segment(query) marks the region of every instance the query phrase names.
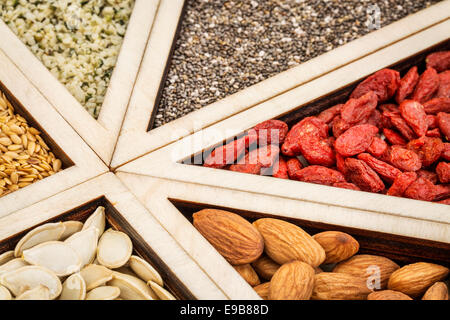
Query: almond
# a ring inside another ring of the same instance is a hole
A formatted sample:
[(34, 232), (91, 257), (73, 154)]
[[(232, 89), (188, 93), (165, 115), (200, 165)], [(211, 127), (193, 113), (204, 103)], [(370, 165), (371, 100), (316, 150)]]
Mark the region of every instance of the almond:
[(436, 264), (423, 262), (419, 262), (417, 263), (409, 264), (395, 271), (389, 279), (388, 286), (389, 289), (402, 292), (414, 298), (419, 296), (425, 292), (431, 285), (446, 278), (449, 273), (449, 269), (445, 267)]
[(368, 295), (367, 300), (413, 300), (413, 299), (406, 295), (400, 292), (391, 290), (384, 290), (380, 291), (374, 292)]
[(240, 265), (250, 263), (259, 258), (263, 251), (264, 247), (264, 241), (261, 235), (253, 225), (243, 218), (236, 214), (223, 210), (209, 209), (205, 209), (193, 214), (193, 223), (196, 228), (228, 262), (234, 265)]
[(362, 278), (367, 281), (368, 285), (372, 288), (377, 289), (386, 289), (389, 278), (393, 272), (400, 268), (396, 263), (389, 259), (384, 257), (372, 255), (356, 255), (351, 258), (338, 264), (333, 270), (333, 272), (350, 274), (351, 275)]
[(244, 264), (246, 265), (242, 265), (234, 266), (234, 268), (246, 281), (251, 287), (256, 286), (260, 284), (260, 280), (257, 273), (255, 271), (250, 264)]
[(312, 237), (324, 248), (326, 254), (326, 258), (324, 263), (337, 263), (345, 260), (351, 257), (357, 253), (359, 249), (359, 243), (353, 237), (348, 234), (342, 232), (336, 231), (327, 231), (316, 234)]
[(270, 300), (309, 300), (314, 286), (314, 270), (309, 264), (296, 260), (282, 265), (273, 276), (270, 282), (269, 295)]
[(315, 275), (315, 283), (311, 299), (314, 300), (365, 300), (372, 290), (367, 287), (365, 279), (353, 276), (349, 274), (329, 272), (323, 272)]
[(422, 298), (422, 300), (448, 300), (448, 290), (447, 285), (443, 282), (437, 282), (429, 288), (426, 292)]
[(264, 255), (252, 263), (252, 265), (255, 270), (258, 274), (258, 275), (267, 280), (270, 280), (275, 272), (279, 269), (280, 265), (275, 262), (267, 256)]
[(264, 219), (259, 219), (253, 223), (262, 235), (264, 239), (265, 249), (266, 254), (274, 261), (281, 265), (292, 260), (299, 260), (307, 263), (314, 267), (320, 266), (325, 259), (325, 252), (318, 242), (314, 240), (311, 236), (298, 226), (282, 220), (270, 218), (262, 218)]
[(262, 299), (267, 300), (269, 299), (269, 294), (270, 282), (266, 282), (256, 286), (253, 288), (256, 292)]

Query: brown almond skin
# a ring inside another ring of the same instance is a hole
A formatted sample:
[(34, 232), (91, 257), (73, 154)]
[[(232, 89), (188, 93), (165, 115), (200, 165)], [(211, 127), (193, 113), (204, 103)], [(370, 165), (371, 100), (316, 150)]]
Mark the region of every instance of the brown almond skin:
[(412, 298), (400, 292), (391, 290), (383, 290), (381, 291), (377, 291), (372, 293), (368, 295), (367, 300), (413, 300)]
[(269, 300), (309, 300), (311, 296), (314, 285), (314, 270), (309, 264), (296, 260), (283, 264), (273, 276), (270, 282), (269, 295)]
[(250, 286), (256, 286), (260, 284), (260, 280), (257, 273), (255, 271), (250, 264), (247, 264), (243, 265), (233, 266), (236, 271), (243, 277)]
[(422, 300), (448, 300), (449, 297), (447, 285), (443, 282), (437, 282), (434, 284), (427, 290), (422, 298)]
[(257, 274), (261, 277), (267, 280), (270, 280), (277, 270), (279, 269), (280, 265), (275, 262), (271, 259), (265, 255), (262, 255), (261, 257), (252, 263), (252, 265)]
[(359, 249), (359, 245), (358, 241), (348, 234), (342, 232), (336, 231), (327, 231), (316, 234), (312, 237), (324, 248), (326, 254), (326, 258), (324, 263), (337, 263), (345, 260), (351, 257), (357, 253)]
[(389, 279), (388, 286), (389, 289), (402, 292), (414, 298), (418, 297), (426, 292), (426, 290), (436, 282), (443, 280), (448, 276), (449, 272), (448, 268), (435, 264), (423, 262), (419, 262), (404, 266), (393, 273)]
[(258, 259), (262, 253), (264, 248), (264, 239), (257, 229), (248, 221), (236, 214), (223, 210), (209, 209), (205, 209), (193, 214), (193, 223), (196, 228), (229, 263), (233, 265), (240, 265), (250, 263)]
[(325, 259), (325, 252), (318, 242), (313, 239), (309, 234), (299, 227), (291, 223), (278, 219), (266, 218), (256, 220), (253, 224), (259, 231), (262, 235), (264, 239), (265, 252), (269, 257), (280, 265), (293, 260), (298, 260), (303, 261), (314, 267), (316, 267), (323, 263)]
[(253, 288), (260, 297), (265, 300), (269, 300), (269, 294), (270, 282), (266, 282), (256, 286)]
[[(389, 278), (394, 271), (398, 270), (401, 267), (391, 260), (387, 258), (379, 256), (371, 255), (364, 255), (356, 255), (347, 260), (342, 262), (335, 266), (333, 272), (350, 274), (351, 275), (362, 278), (366, 281), (367, 279), (374, 280), (378, 280), (373, 273), (375, 270), (370, 268), (374, 267), (378, 267), (380, 272), (380, 277), (379, 282), (380, 288), (374, 288), (380, 290), (386, 289)], [(377, 285), (377, 281), (372, 282), (375, 287)]]
[(366, 300), (368, 295), (373, 291), (368, 288), (364, 279), (350, 275), (351, 274), (328, 272), (323, 272), (315, 275), (315, 283), (311, 299), (314, 300)]

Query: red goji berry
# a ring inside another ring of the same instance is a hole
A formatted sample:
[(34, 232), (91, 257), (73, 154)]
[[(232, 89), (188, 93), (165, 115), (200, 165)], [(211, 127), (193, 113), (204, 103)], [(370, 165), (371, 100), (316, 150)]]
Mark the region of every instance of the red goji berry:
[(429, 130), (427, 131), (426, 136), (428, 137), (432, 137), (441, 138), (441, 133), (439, 129), (440, 128), (434, 128), (436, 129)]
[(383, 122), (381, 112), (375, 109), (371, 114), (367, 120), (359, 123), (357, 124), (369, 124), (373, 125), (377, 127), (381, 130), (383, 127)]
[(422, 162), (423, 167), (427, 167), (431, 165), (439, 159), (441, 155), (444, 148), (443, 141), (439, 138), (426, 137), (422, 137), (411, 141), (407, 144), (407, 149), (414, 151), (419, 157)]
[(241, 164), (260, 164), (262, 168), (267, 168), (272, 167), (274, 163), (278, 160), (280, 150), (278, 146), (274, 145), (265, 145), (265, 146), (255, 149), (249, 151), (245, 157), (244, 161), (241, 160), (236, 163)]
[(405, 190), (404, 195), (409, 198), (413, 199), (426, 201), (430, 201), (434, 200), (435, 196), (435, 186), (432, 182), (427, 179), (423, 178), (419, 178), (414, 181), (414, 182), (410, 184), (408, 188)]
[(403, 172), (397, 176), (392, 185), (387, 191), (387, 195), (394, 196), (398, 196), (400, 197), (404, 195), (404, 193), (409, 186), (417, 179), (417, 174), (414, 172)]
[(441, 133), (442, 133), (446, 140), (450, 140), (450, 113), (439, 112), (437, 116), (438, 125), (440, 129)]
[(358, 85), (351, 94), (350, 98), (357, 98), (361, 97), (370, 91), (374, 91), (378, 98), (378, 101), (381, 102), (389, 100), (395, 93), (398, 87), (400, 80), (400, 76), (399, 72), (391, 69), (383, 69), (370, 76)]
[(339, 182), (341, 183), (336, 183), (332, 185), (335, 187), (342, 188), (351, 190), (355, 190), (360, 191), (361, 189), (359, 187), (352, 183), (346, 182)]
[(444, 147), (441, 155), (441, 158), (447, 161), (450, 161), (450, 143), (444, 143)]
[(450, 163), (444, 162), (440, 162), (436, 167), (436, 172), (441, 183), (450, 183)]
[(417, 171), (422, 168), (422, 163), (418, 155), (414, 151), (395, 145), (390, 148), (388, 154), (389, 159), (389, 163), (403, 171)]
[(382, 113), (385, 112), (398, 112), (399, 114), (399, 106), (396, 104), (382, 104), (378, 106), (378, 107)]
[(384, 183), (382, 181), (375, 171), (368, 166), (364, 161), (352, 158), (348, 158), (345, 160), (346, 172), (346, 176), (348, 180), (358, 186), (361, 190), (373, 192), (377, 193), (383, 191), (385, 187)]
[(383, 133), (388, 141), (391, 145), (406, 145), (407, 143), (407, 142), (401, 135), (391, 129), (385, 128), (383, 130)]
[(352, 126), (351, 125), (345, 121), (339, 116), (336, 116), (331, 123), (332, 127), (333, 136), (337, 138), (348, 129)]
[(259, 145), (262, 146), (265, 144), (282, 144), (284, 141), (288, 132), (288, 126), (285, 122), (278, 120), (267, 120), (255, 126), (253, 129), (257, 132)]
[(433, 129), (438, 128), (437, 117), (435, 115), (429, 114), (428, 113), (427, 118), (428, 129)]
[(413, 139), (416, 137), (414, 131), (410, 128), (408, 124), (403, 118), (400, 114), (394, 113), (386, 113), (386, 112), (382, 114), (384, 114), (389, 117), (391, 122), (396, 129), (400, 132), (402, 136), (408, 140), (408, 141)]
[(308, 139), (302, 139), (301, 146), (300, 144), (301, 153), (310, 165), (320, 165), (330, 167), (335, 164), (335, 154), (327, 139), (326, 140), (318, 138), (314, 136)]
[(418, 177), (425, 178), (429, 180), (434, 184), (436, 184), (438, 181), (438, 177), (436, 173), (434, 172), (422, 169), (416, 172)]
[(338, 115), (339, 115), (344, 104), (338, 104), (321, 112), (317, 117), (323, 121), (328, 124), (329, 123)]
[(345, 182), (345, 179), (342, 173), (338, 171), (325, 167), (316, 165), (312, 165), (295, 172), (290, 177), (295, 180), (306, 182), (319, 184), (328, 185), (332, 186), (333, 184), (341, 182)]
[(446, 184), (444, 185), (436, 185), (435, 188), (434, 193), (435, 191), (435, 196), (434, 201), (438, 201), (449, 198), (450, 196), (450, 185)]
[(350, 124), (355, 124), (359, 122), (369, 118), (373, 111), (376, 109), (378, 101), (377, 100), (377, 96), (374, 91), (370, 91), (362, 96), (361, 97), (348, 100), (344, 105), (341, 110), (341, 118), (346, 122)]
[(400, 81), (398, 89), (395, 98), (397, 103), (399, 104), (405, 100), (414, 90), (419, 79), (418, 69), (417, 66), (413, 66)]
[(209, 156), (205, 159), (204, 166), (214, 168), (222, 168), (229, 164), (233, 164), (238, 158), (245, 153), (246, 147), (249, 138), (244, 137), (239, 139), (238, 139), (217, 148), (212, 151)]
[(440, 82), (438, 91), (436, 95), (437, 98), (443, 97), (444, 98), (450, 98), (450, 70), (449, 70), (439, 74), (439, 80)]
[(387, 143), (385, 141), (378, 137), (374, 137), (372, 142), (368, 149), (367, 150), (370, 154), (376, 157), (380, 157), (383, 153), (385, 153), (388, 147)]
[(286, 161), (287, 171), (289, 178), (293, 179), (294, 175), (303, 168), (303, 166), (301, 162), (296, 158), (291, 158)]
[(428, 101), (423, 104), (424, 109), (427, 114), (436, 114), (440, 112), (450, 112), (450, 97), (442, 97), (438, 98), (435, 98)]
[(441, 51), (439, 52), (435, 52), (431, 54), (429, 54), (426, 58), (426, 62), (427, 68), (431, 67), (435, 69), (439, 72), (441, 72), (450, 69), (450, 51)]
[(436, 202), (442, 204), (450, 205), (450, 198), (446, 199)]
[(427, 131), (428, 127), (427, 118), (426, 114), (422, 105), (416, 101), (410, 100), (405, 100), (400, 104), (399, 108), (401, 115), (403, 118), (419, 137), (425, 135)]
[(287, 164), (284, 158), (285, 157), (279, 156), (279, 160), (276, 162), (272, 168), (272, 176), (278, 178), (285, 179), (289, 179), (288, 173), (288, 169)]
[(426, 70), (420, 77), (411, 99), (417, 101), (422, 104), (431, 99), (439, 88), (439, 78), (438, 74), (435, 69), (431, 68), (426, 68)]
[(229, 170), (231, 171), (243, 173), (252, 174), (260, 174), (262, 168), (260, 164), (252, 164), (246, 163), (244, 164), (236, 164), (230, 165)]
[(291, 129), (287, 134), (284, 142), (281, 149), (282, 153), (287, 156), (296, 156), (301, 154), (301, 149), (300, 145), (302, 144), (303, 140), (307, 140), (314, 136), (325, 140), (328, 136), (328, 127), (326, 123), (321, 120), (314, 117), (307, 117), (302, 120), (291, 128)]
[(358, 159), (363, 161), (389, 183), (392, 183), (395, 179), (401, 172), (400, 170), (392, 166), (387, 163), (377, 159), (369, 154), (367, 153), (362, 153), (357, 156)]
[(338, 153), (345, 157), (349, 157), (358, 154), (367, 150), (370, 146), (375, 136), (378, 132), (378, 128), (372, 125), (358, 125), (352, 127), (338, 137), (335, 144), (335, 148)]

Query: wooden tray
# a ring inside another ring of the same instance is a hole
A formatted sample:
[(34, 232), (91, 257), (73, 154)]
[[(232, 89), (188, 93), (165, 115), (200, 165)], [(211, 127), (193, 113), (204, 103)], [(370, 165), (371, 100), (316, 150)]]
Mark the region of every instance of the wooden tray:
[(4, 196), (0, 198), (0, 218), (12, 212), (23, 208), (103, 173), (107, 171), (107, 167), (101, 162), (95, 154), (70, 126), (27, 79), (7, 56), (0, 49), (0, 88), (5, 94), (17, 113), (27, 119), (28, 123), (42, 132), (42, 136), (57, 157), (63, 161), (63, 170), (51, 176)]
[[(204, 208), (216, 208), (232, 211), (252, 221), (264, 217), (275, 217), (294, 223), (312, 234), (328, 230), (342, 231), (351, 234), (360, 242), (360, 253), (381, 255), (392, 259), (401, 265), (422, 261), (437, 263), (449, 267), (450, 263), (450, 229), (448, 224), (434, 224), (418, 220), (395, 217), (382, 218), (378, 215), (369, 215), (362, 212), (343, 212), (338, 208), (327, 207), (323, 205), (313, 205), (305, 201), (247, 192), (167, 180), (119, 172), (118, 177), (135, 193), (138, 198), (159, 221), (163, 226), (209, 275), (226, 294), (230, 299), (258, 299), (253, 290), (229, 264), (192, 225), (192, 213)], [(407, 232), (408, 229), (415, 229), (418, 234), (422, 234), (422, 229), (445, 235), (447, 242), (424, 240), (410, 235), (415, 232)], [(405, 225), (401, 234), (394, 225)]]
[[(450, 19), (432, 27), (316, 79), (225, 120), (204, 130), (187, 137), (119, 168), (117, 172), (126, 172), (214, 186), (306, 201), (312, 205), (320, 204), (339, 207), (339, 211), (344, 213), (359, 212), (369, 215), (377, 214), (381, 218), (386, 219), (394, 217), (412, 218), (433, 223), (441, 223), (447, 226), (450, 222), (449, 207), (445, 205), (364, 192), (358, 192), (325, 186), (268, 177), (245, 174), (181, 163), (202, 163), (201, 155), (204, 151), (206, 155), (212, 147), (240, 134), (267, 119), (281, 118), (292, 123), (303, 117), (316, 113), (347, 98), (354, 85), (376, 71), (386, 67), (392, 67), (404, 71), (412, 64), (416, 64), (423, 60), (427, 53), (439, 49), (449, 48)], [(381, 226), (386, 232), (396, 229), (393, 233), (412, 232), (411, 236), (438, 241), (450, 242), (448, 231), (440, 233), (412, 229), (408, 231), (408, 226), (394, 226), (386, 223)]]
[(159, 4), (160, 0), (136, 0), (123, 43), (105, 97), (98, 120), (94, 119), (71, 94), (51, 73), (8, 27), (0, 18), (0, 47), (10, 59), (14, 61), (18, 67), (26, 76), (41, 92), (64, 118), (80, 135), (105, 163), (109, 165), (136, 78), (148, 39)]
[(158, 128), (151, 130), (162, 92), (174, 42), (177, 38), (177, 31), (179, 27), (179, 20), (183, 15), (184, 0), (162, 0), (155, 21), (142, 64), (130, 102), (111, 165), (112, 168), (116, 168), (130, 161), (230, 117), (248, 109), (259, 105), (275, 97), (283, 94), (332, 71), (380, 50), (403, 39), (432, 26), (449, 18), (450, 6), (450, 0), (446, 0), (391, 24), (349, 43), (308, 61), (223, 99), (201, 109)]
[(85, 221), (90, 214), (100, 205), (105, 207), (108, 225), (129, 235), (132, 240), (135, 252), (152, 264), (161, 275), (167, 288), (179, 299), (225, 299), (224, 295), (198, 266), (155, 220), (151, 215), (138, 201), (120, 182), (113, 174), (108, 173), (24, 209), (18, 211), (7, 217), (0, 219), (0, 253), (14, 248), (19, 239), (27, 232), (33, 228), (44, 223), (71, 220)]

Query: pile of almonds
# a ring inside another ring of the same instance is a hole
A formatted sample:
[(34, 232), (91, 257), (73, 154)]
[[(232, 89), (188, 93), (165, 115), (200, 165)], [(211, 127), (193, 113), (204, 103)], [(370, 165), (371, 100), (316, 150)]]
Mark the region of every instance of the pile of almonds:
[(132, 254), (133, 250), (132, 242), (128, 235), (122, 232), (111, 229), (105, 230), (105, 211), (104, 207), (98, 207), (96, 211), (86, 220), (84, 224), (79, 221), (68, 221), (56, 223), (48, 223), (35, 228), (26, 234), (17, 244), (14, 250), (0, 254), (0, 300), (9, 300), (14, 298), (18, 300), (158, 300), (175, 300), (175, 297), (164, 288), (163, 280), (160, 275), (149, 263), (138, 256)]
[(0, 195), (2, 196), (27, 186), (39, 180), (52, 175), (61, 170), (62, 164), (61, 160), (57, 159), (50, 149), (41, 137), (38, 130), (28, 125), (26, 119), (15, 113), (13, 107), (4, 94), (0, 90)]
[(298, 226), (280, 219), (268, 218), (259, 219), (251, 223), (237, 214), (223, 210), (205, 209), (193, 214), (193, 223), (198, 230), (253, 288), (263, 299), (280, 300), (408, 300), (416, 299), (429, 300), (448, 300), (448, 288), (444, 281), (448, 281), (449, 269), (443, 266), (426, 262), (420, 262), (401, 266), (386, 257), (366, 254), (358, 254), (359, 244), (351, 235), (337, 231), (326, 231), (311, 236)]

